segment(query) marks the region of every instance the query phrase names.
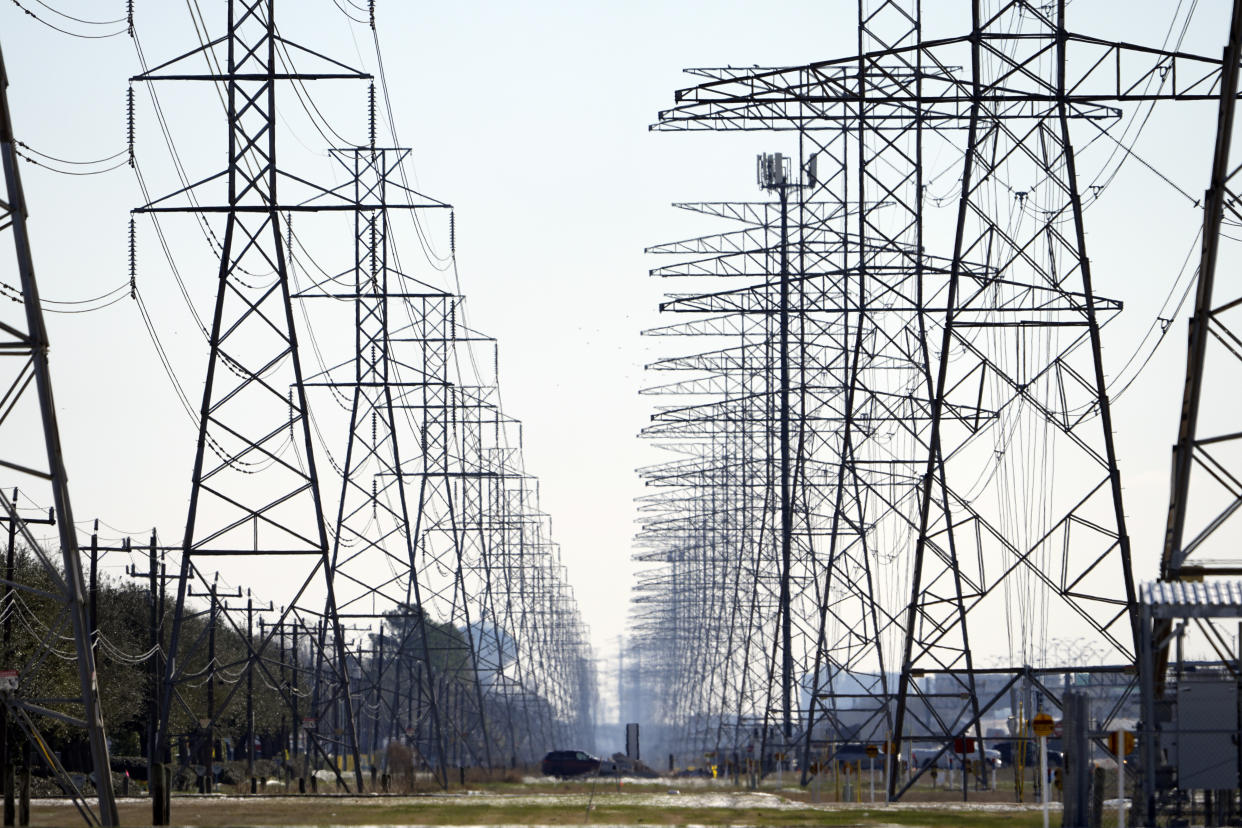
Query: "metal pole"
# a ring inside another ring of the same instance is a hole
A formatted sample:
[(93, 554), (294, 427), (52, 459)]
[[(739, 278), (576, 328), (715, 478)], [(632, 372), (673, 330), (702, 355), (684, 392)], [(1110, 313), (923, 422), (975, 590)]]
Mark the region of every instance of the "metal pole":
[(790, 419), (789, 403), (790, 399), (789, 310), (790, 284), (788, 261), (788, 200), (787, 185), (782, 168), (773, 172), (779, 177), (778, 191), (780, 200), (780, 297), (779, 320), (780, 402), (779, 420), (780, 430), (781, 555), (780, 608), (782, 620), (782, 720), (786, 744), (792, 737), (792, 705), (794, 662), (792, 650), (791, 565), (792, 553), (792, 520), (793, 516), (791, 482)]
[(1125, 826), (1125, 804), (1124, 787), (1125, 773), (1124, 766), (1125, 744), (1125, 733), (1124, 729), (1118, 729), (1115, 734), (1116, 742), (1117, 784), (1117, 827)]
[(1043, 735), (1039, 735), (1040, 771), (1041, 776), (1040, 783), (1040, 789), (1041, 795), (1043, 828), (1049, 828), (1049, 800), (1047, 758), (1047, 737)]

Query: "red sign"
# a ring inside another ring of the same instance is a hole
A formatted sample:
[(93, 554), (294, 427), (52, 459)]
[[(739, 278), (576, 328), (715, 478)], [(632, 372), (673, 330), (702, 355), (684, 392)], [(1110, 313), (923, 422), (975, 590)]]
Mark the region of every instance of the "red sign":
[(975, 751), (975, 740), (972, 738), (959, 737), (954, 739), (953, 747), (955, 753), (964, 755)]

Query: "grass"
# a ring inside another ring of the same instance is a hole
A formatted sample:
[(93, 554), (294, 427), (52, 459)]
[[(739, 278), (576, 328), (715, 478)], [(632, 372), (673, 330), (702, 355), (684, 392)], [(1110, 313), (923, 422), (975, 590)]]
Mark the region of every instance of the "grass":
[[(322, 796), (283, 795), (283, 785), (267, 788), (271, 795), (175, 796), (172, 805), (174, 826), (223, 826), (476, 825), (641, 825), (766, 826), (788, 827), (835, 826), (937, 828), (941, 826), (1034, 828), (1043, 822), (1038, 806), (1015, 804), (1012, 774), (997, 780), (997, 791), (971, 791), (969, 804), (961, 803), (960, 791), (922, 784), (909, 792), (904, 802), (894, 805), (825, 802), (843, 780), (826, 780), (818, 790), (799, 788), (795, 775), (786, 775), (782, 787), (769, 776), (759, 794), (732, 786), (728, 780), (676, 779), (627, 780), (619, 787), (615, 779), (558, 781), (533, 775), (531, 768), (491, 772), (467, 771), (464, 787), (455, 776), (448, 794), (428, 780), (404, 780), (393, 796), (330, 794), (335, 785), (321, 784)], [(80, 824), (80, 818), (66, 802), (33, 801), (31, 825), (39, 826)], [(151, 815), (149, 799), (133, 798), (119, 802), (122, 825), (148, 825)], [(864, 782), (861, 795), (869, 796), (869, 786)]]
[[(748, 796), (739, 793), (736, 807), (694, 803), (699, 794), (689, 791), (679, 797), (674, 808), (665, 800), (651, 802), (653, 790), (628, 789), (624, 792), (602, 791), (592, 797), (584, 791), (540, 793), (522, 785), (521, 795), (489, 793), (481, 795), (364, 797), (309, 796), (209, 797), (175, 797), (172, 806), (174, 824), (195, 826), (340, 825), (677, 825), (848, 826), (961, 826), (965, 828), (989, 828), (993, 826), (1036, 826), (1042, 823), (1039, 810), (992, 810), (933, 803), (903, 804), (895, 807), (824, 804), (813, 806), (786, 799), (783, 807), (752, 807), (746, 804)], [(32, 826), (71, 825), (79, 820), (70, 805), (32, 802)], [(147, 800), (130, 799), (120, 802), (121, 823), (128, 826), (150, 824), (150, 806)]]

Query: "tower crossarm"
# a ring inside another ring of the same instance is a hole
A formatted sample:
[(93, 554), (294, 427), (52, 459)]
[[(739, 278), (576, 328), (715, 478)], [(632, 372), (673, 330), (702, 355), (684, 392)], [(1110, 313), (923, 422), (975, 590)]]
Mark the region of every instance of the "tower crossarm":
[[(1113, 104), (1148, 101), (1189, 101), (1218, 100), (1221, 59), (1153, 48), (1051, 30), (1037, 33), (984, 32), (982, 46), (994, 59), (988, 69), (997, 76), (977, 92), (957, 66), (969, 64), (970, 36), (925, 42), (920, 45), (785, 68), (717, 78), (676, 92), (674, 107), (660, 112), (652, 130), (794, 130), (837, 129), (858, 119), (857, 106), (866, 104), (872, 126), (891, 119), (893, 129), (902, 129), (917, 110), (929, 128), (966, 130), (974, 96), (981, 94), (980, 104), (994, 119), (1024, 119), (1046, 117), (1050, 106), (1064, 100), (1073, 119), (1109, 119), (1121, 115)], [(1057, 50), (1059, 36), (1065, 39), (1067, 77), (1063, 91), (1036, 65)]]

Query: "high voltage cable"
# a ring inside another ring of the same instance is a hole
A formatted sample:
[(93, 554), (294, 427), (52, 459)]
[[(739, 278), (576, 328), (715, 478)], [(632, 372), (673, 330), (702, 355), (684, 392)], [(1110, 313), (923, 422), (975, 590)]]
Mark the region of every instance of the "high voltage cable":
[(95, 165), (108, 162), (125, 155), (127, 151), (124, 149), (112, 155), (98, 159), (86, 161), (76, 161), (61, 158), (44, 153), (30, 146), (23, 141), (17, 140), (16, 144), (29, 152), (39, 156), (41, 158), (60, 163), (80, 166)]
[[(142, 319), (158, 357), (191, 424), (195, 430), (199, 430), (200, 425), (199, 417), (179, 381), (175, 370), (160, 340), (149, 312), (140, 291), (135, 290), (134, 295)], [(253, 468), (256, 464), (231, 458), (224, 449), (216, 440), (204, 431), (205, 441), (217, 458), (239, 471), (250, 474), (258, 470)]]
[(98, 175), (113, 171), (127, 165), (128, 162), (123, 160), (112, 166), (104, 169), (91, 171), (80, 171), (60, 170), (40, 161), (17, 150), (16, 154), (24, 160), (49, 171), (63, 175), (76, 176), (78, 177)]
[[(125, 297), (123, 292), (129, 289), (129, 283), (126, 282), (100, 295), (86, 299), (74, 300), (57, 300), (40, 297), (40, 301), (46, 311), (63, 313), (80, 312), (85, 312), (102, 309)], [(0, 293), (20, 302), (22, 294), (19, 288), (0, 280)], [(78, 306), (99, 303), (105, 300), (112, 300), (99, 307), (80, 310), (60, 309), (45, 306), (54, 305)], [(117, 298), (118, 293), (122, 294)]]
[(62, 314), (78, 314), (89, 313), (105, 309), (114, 305), (127, 298), (127, 294), (123, 293), (116, 296), (110, 300), (96, 307), (75, 309), (65, 308), (45, 308), (46, 312)]
[(368, 21), (364, 20), (360, 20), (352, 16), (346, 8), (337, 0), (333, 0), (334, 5), (340, 10), (343, 15), (353, 22), (363, 25), (367, 25)]
[[(460, 310), (464, 320), (464, 295), (454, 249), (448, 257), (441, 257), (435, 252), (425, 234), (415, 210), (409, 211), (416, 233), (428, 263), (441, 272), (451, 269), (457, 296), (461, 298), (455, 303)], [(377, 65), (388, 124), (394, 143), (400, 143), (397, 131), (386, 77), (378, 31), (372, 24), (372, 34), (376, 55)], [(475, 375), (481, 382), (482, 376), (475, 358), (473, 344), (467, 346), (467, 350)], [(400, 165), (398, 169), (408, 200), (412, 189), (406, 176), (404, 165)], [(499, 377), (496, 376), (496, 389), (498, 405), (502, 402), (499, 387)], [(453, 356), (455, 363), (458, 358), (458, 351), (454, 347)], [(437, 260), (446, 263), (443, 267), (437, 264)], [(460, 376), (460, 363), (457, 367)]]
[(56, 14), (69, 20), (87, 25), (94, 25), (99, 26), (114, 25), (128, 22), (125, 17), (104, 21), (97, 21), (89, 20), (77, 17), (58, 10), (42, 0), (33, 0), (40, 6)]
[(142, 294), (139, 290), (135, 297), (139, 311), (158, 356), (182, 406), (193, 425), (198, 428), (198, 416), (183, 389), (178, 379), (175, 371), (159, 338), (142, 298)]
[[(377, 28), (372, 24), (372, 34), (376, 55), (377, 65), (389, 128), (394, 143), (400, 143), (396, 128), (383, 59)], [(446, 270), (448, 266), (440, 267), (435, 262), (447, 262), (449, 258), (439, 256), (431, 246), (429, 240), (425, 238), (423, 229), (415, 211), (409, 211), (425, 254), (430, 264), (438, 270)], [(408, 198), (411, 189), (403, 164), (398, 169)], [(462, 293), (459, 279), (457, 283), (458, 294)]]
[[(63, 34), (77, 38), (90, 40), (110, 38), (127, 32), (127, 28), (122, 28), (116, 31), (95, 35), (73, 32), (44, 19), (25, 6), (18, 0), (10, 1), (28, 16), (47, 27)], [(94, 23), (90, 21), (78, 21), (92, 25), (111, 25), (107, 23)], [(45, 4), (36, 0), (39, 4), (50, 10), (55, 11)], [(77, 20), (66, 15), (56, 12), (65, 18)], [(124, 20), (113, 21), (113, 23), (124, 22)]]

